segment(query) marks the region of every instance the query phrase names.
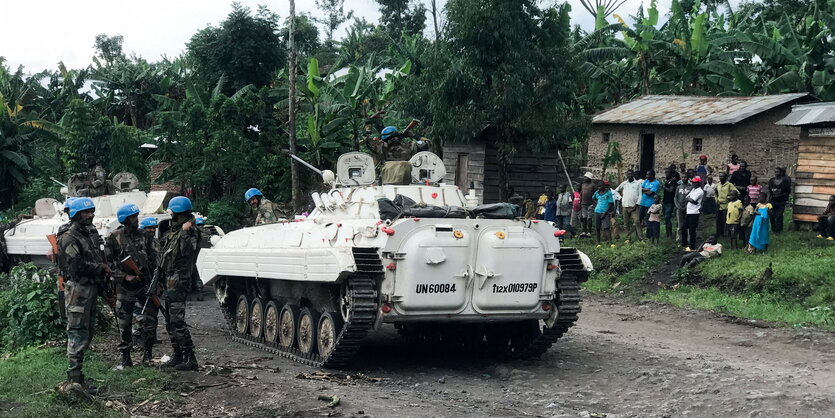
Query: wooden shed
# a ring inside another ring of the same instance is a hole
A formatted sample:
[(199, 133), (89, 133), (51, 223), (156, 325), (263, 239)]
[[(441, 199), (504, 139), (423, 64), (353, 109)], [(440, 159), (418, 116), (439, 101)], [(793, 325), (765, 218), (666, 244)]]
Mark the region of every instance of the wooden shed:
[[(565, 174), (559, 162), (556, 149), (538, 153), (520, 151), (516, 154), (507, 170), (506, 186), (500, 179), (496, 132), (489, 126), (482, 131), (480, 136), (468, 142), (445, 143), (443, 147), (443, 158), (447, 173), (444, 181), (449, 184), (456, 184), (465, 194), (472, 182), (481, 203), (492, 203), (506, 201), (509, 187), (522, 196), (529, 195), (536, 199), (543, 191), (545, 186), (555, 187), (566, 182)], [(566, 161), (570, 170), (571, 162)]]
[(792, 111), (788, 116), (776, 123), (780, 125), (795, 126), (801, 127), (800, 137), (797, 148), (797, 162), (795, 170), (793, 220), (797, 222), (815, 222), (827, 205), (829, 197), (835, 194), (835, 102), (818, 103), (792, 106)]

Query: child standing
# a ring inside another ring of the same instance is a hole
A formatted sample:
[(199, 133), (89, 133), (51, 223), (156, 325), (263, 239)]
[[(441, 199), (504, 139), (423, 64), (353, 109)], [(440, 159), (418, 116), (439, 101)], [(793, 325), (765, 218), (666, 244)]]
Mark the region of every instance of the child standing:
[(738, 243), (740, 232), (740, 221), (743, 210), (743, 202), (739, 200), (739, 194), (737, 190), (733, 189), (728, 192), (728, 202), (727, 206), (725, 224), (727, 232), (730, 237), (730, 249), (738, 249)]
[(656, 193), (654, 203), (648, 210), (648, 216), (646, 236), (653, 243), (658, 243), (660, 235), (660, 223), (662, 208), (660, 196)]
[(743, 241), (743, 245), (747, 245), (748, 240), (750, 233), (751, 224), (752, 224), (755, 212), (755, 208), (751, 201), (750, 196), (745, 196), (743, 199), (743, 211), (740, 220), (740, 234), (739, 239)]
[(759, 197), (762, 191), (762, 186), (758, 184), (758, 180), (757, 176), (752, 175), (750, 179), (750, 183), (747, 187), (747, 194), (750, 198), (752, 204), (757, 205), (759, 201)]

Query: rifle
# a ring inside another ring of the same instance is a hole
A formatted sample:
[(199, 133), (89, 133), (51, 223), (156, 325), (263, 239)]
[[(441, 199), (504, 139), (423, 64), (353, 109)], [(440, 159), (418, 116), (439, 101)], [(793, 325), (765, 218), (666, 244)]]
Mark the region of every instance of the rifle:
[[(48, 234), (47, 238), (52, 248), (52, 259), (57, 266), (59, 262), (55, 258), (59, 252), (58, 240), (56, 234)], [(58, 291), (64, 291), (64, 278), (59, 268), (57, 277), (58, 281)]]
[[(156, 269), (154, 275), (150, 284), (145, 286), (145, 290), (146, 298), (140, 315), (144, 315), (149, 301), (158, 309), (161, 311), (166, 318), (168, 317), (167, 312), (159, 298), (154, 291), (158, 284), (158, 277), (159, 279), (158, 269)], [(121, 265), (138, 277), (141, 277), (141, 272), (137, 265), (130, 255), (121, 261)]]
[[(121, 332), (119, 325), (118, 318), (116, 310), (116, 294), (115, 283), (110, 276), (108, 285), (106, 282), (102, 296), (106, 304), (110, 307), (116, 326), (117, 332)], [(101, 255), (102, 261), (105, 265), (109, 265), (108, 264), (106, 253), (106, 249), (101, 249)], [(105, 279), (109, 279), (108, 278), (105, 274)]]
[(404, 130), (401, 135), (404, 138), (408, 137), (412, 129), (420, 124), (420, 121), (416, 119), (412, 119), (405, 129)]
[(58, 240), (56, 234), (48, 234), (47, 238), (52, 248), (51, 259), (57, 267), (57, 273), (58, 305), (59, 316), (62, 321), (66, 320), (66, 312), (64, 292), (65, 291), (64, 278), (60, 266), (60, 262), (56, 258), (59, 252)]

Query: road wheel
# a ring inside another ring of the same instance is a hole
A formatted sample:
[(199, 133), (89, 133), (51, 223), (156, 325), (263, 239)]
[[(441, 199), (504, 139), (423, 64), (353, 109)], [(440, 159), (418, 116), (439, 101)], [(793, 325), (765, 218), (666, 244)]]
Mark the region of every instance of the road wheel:
[(320, 315), (316, 310), (309, 308), (302, 308), (299, 318), (298, 331), (298, 345), (301, 352), (305, 354), (315, 353), (317, 349), (316, 338), (319, 319)]
[(262, 336), (264, 329), (263, 322), (264, 324), (264, 305), (261, 298), (254, 298), (250, 308), (250, 319), (249, 332), (252, 337), (259, 338)]
[(341, 331), (343, 323), (340, 315), (334, 312), (326, 312), (321, 317), (319, 321), (317, 336), (317, 344), (318, 352), (325, 358), (329, 356), (333, 350), (338, 336)]
[(271, 300), (266, 305), (264, 316), (264, 338), (269, 343), (275, 343), (279, 334), (279, 310), (275, 301)]
[(284, 348), (292, 348), (296, 342), (299, 314), (299, 308), (290, 304), (284, 304), (279, 315), (278, 332), (279, 345)]
[(238, 299), (235, 312), (235, 330), (239, 335), (243, 335), (247, 333), (249, 325), (250, 311), (250, 298), (246, 295), (241, 295)]

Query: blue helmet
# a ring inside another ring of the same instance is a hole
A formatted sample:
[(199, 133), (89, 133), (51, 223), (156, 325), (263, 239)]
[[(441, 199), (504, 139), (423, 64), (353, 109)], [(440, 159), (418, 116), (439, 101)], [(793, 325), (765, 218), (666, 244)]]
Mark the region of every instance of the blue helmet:
[(127, 218), (133, 215), (135, 215), (140, 213), (138, 206), (134, 204), (126, 204), (122, 206), (117, 210), (117, 218), (120, 223), (124, 223)]
[(198, 225), (204, 225), (205, 223), (205, 219), (202, 217), (196, 217), (195, 220), (195, 224)]
[(95, 210), (95, 205), (92, 199), (85, 197), (80, 197), (72, 201), (69, 206), (69, 217), (72, 218), (79, 212), (89, 210)]
[(169, 203), (168, 208), (174, 213), (180, 213), (190, 211), (192, 210), (192, 203), (190, 199), (186, 197), (182, 196), (178, 196), (171, 199)]
[(251, 188), (245, 192), (245, 201), (249, 201), (252, 197), (257, 196), (263, 196), (263, 194), (259, 189), (255, 188)]
[(142, 219), (139, 224), (139, 229), (144, 229), (148, 227), (153, 227), (158, 226), (158, 222), (157, 218), (153, 217), (148, 217), (143, 219)]
[(394, 126), (386, 126), (381, 132), (381, 139), (384, 140), (388, 140), (393, 134), (397, 133), (397, 128)]
[(68, 211), (73, 201), (77, 199), (76, 197), (67, 197), (63, 205), (64, 207), (64, 211)]

